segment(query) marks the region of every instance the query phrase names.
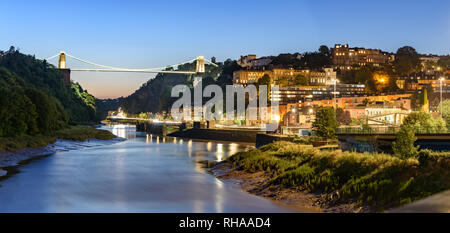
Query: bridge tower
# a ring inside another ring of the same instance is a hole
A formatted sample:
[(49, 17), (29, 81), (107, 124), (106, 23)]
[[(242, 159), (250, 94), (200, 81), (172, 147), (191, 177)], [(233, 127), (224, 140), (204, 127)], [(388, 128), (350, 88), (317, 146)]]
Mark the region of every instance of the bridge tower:
[(61, 69), (66, 69), (66, 53), (64, 51), (60, 51), (59, 56), (58, 68)]
[(199, 56), (197, 57), (196, 68), (196, 72), (197, 74), (201, 74), (205, 73), (205, 61), (204, 56)]
[(61, 51), (59, 55), (58, 68), (62, 74), (64, 78), (67, 85), (71, 84), (70, 83), (70, 73), (71, 73), (70, 69), (66, 68), (66, 53), (63, 51)]

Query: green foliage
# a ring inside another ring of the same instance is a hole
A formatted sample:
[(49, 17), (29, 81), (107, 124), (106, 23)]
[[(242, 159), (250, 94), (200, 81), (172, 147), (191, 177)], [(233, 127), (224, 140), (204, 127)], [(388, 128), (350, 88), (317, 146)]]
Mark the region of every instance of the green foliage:
[(26, 96), (30, 99), (35, 107), (36, 113), (37, 113), (36, 122), (39, 133), (44, 134), (48, 134), (55, 131), (63, 128), (67, 126), (68, 121), (68, 117), (62, 106), (59, 101), (54, 98), (47, 95), (43, 92), (32, 88), (25, 89)]
[(277, 79), (275, 84), (280, 86), (281, 87), (286, 87), (290, 86), (290, 81), (289, 77), (283, 76), (285, 77), (280, 77), (278, 80)]
[(66, 84), (64, 79), (59, 71), (45, 61), (40, 61), (31, 56), (22, 54), (12, 48), (0, 57), (0, 150), (10, 150), (27, 147), (45, 146), (55, 141), (57, 137), (75, 139), (82, 139), (86, 137), (105, 138), (112, 138), (108, 134), (93, 129), (81, 131), (76, 128), (69, 128), (69, 122), (95, 122), (95, 98), (82, 89), (79, 84), (72, 83), (70, 86)]
[(259, 80), (258, 78), (257, 84), (258, 86), (263, 85), (267, 85), (269, 87), (272, 83), (273, 85), (273, 81), (272, 79), (268, 74), (264, 74)]
[[(0, 137), (9, 136), (17, 136), (27, 134), (33, 135), (39, 132), (38, 131), (36, 120), (37, 116), (36, 107), (25, 94), (23, 89), (11, 82), (11, 86), (4, 86), (0, 80)], [(10, 77), (11, 74), (2, 68), (0, 68), (0, 79)]]
[(409, 125), (403, 125), (399, 131), (396, 135), (396, 140), (393, 142), (392, 147), (394, 154), (401, 158), (407, 158), (416, 157), (418, 152), (418, 146), (414, 146), (414, 142), (418, 139), (415, 136), (414, 129)]
[(294, 143), (307, 145), (311, 145), (312, 143), (311, 141), (312, 137), (310, 136), (295, 136), (293, 140)]
[(301, 60), (299, 59), (298, 58), (300, 54), (298, 53), (291, 54), (289, 53), (284, 53), (280, 54), (278, 56), (272, 57), (272, 60), (271, 65), (278, 68), (300, 68), (301, 66)]
[(447, 127), (450, 126), (450, 99), (444, 99), (439, 105), (437, 109), (440, 112), (442, 108), (442, 117), (445, 119)]
[(100, 120), (106, 119), (106, 118), (108, 115), (109, 111), (116, 111), (121, 105), (123, 99), (121, 96), (120, 98), (114, 99), (96, 99), (95, 102), (96, 100), (95, 106), (96, 104), (96, 118)]
[(362, 125), (364, 124), (364, 119), (362, 118), (351, 118), (351, 121), (349, 125), (351, 126)]
[(6, 137), (19, 136), (27, 134), (31, 135), (42, 134), (47, 134), (66, 126), (68, 121), (67, 115), (58, 100), (35, 88), (26, 84), (24, 80), (8, 71), (4, 68), (0, 67), (0, 106), (3, 106), (0, 110), (0, 137)]
[(450, 188), (450, 152), (429, 152), (426, 158), (427, 163), (419, 162), (416, 158), (404, 159), (392, 155), (333, 151), (324, 151), (308, 146), (285, 142), (276, 142), (257, 149), (238, 153), (227, 159), (235, 166), (248, 172), (256, 172), (263, 171), (268, 172), (270, 178), (264, 186), (279, 185), (286, 187), (294, 187), (306, 189), (312, 191), (322, 191), (332, 203), (340, 203), (352, 200), (359, 200), (359, 205), (364, 203), (379, 209), (384, 209), (408, 203)]
[(326, 107), (322, 107), (317, 110), (316, 115), (316, 119), (313, 123), (313, 126), (317, 135), (318, 136), (327, 139), (331, 139), (335, 137), (335, 132), (338, 125), (336, 118), (335, 112), (333, 108)]
[(446, 123), (443, 119), (439, 117), (436, 120), (430, 113), (426, 112), (412, 112), (405, 118), (402, 124), (403, 125), (412, 127), (415, 131), (417, 133), (424, 133), (443, 132), (447, 131)]
[(413, 48), (409, 46), (405, 46), (403, 47), (398, 49), (396, 55), (395, 61), (394, 62), (394, 66), (398, 75), (408, 75), (412, 73), (416, 72), (420, 70), (421, 66), (419, 55), (414, 48)]
[(10, 76), (6, 77), (4, 73), (0, 79), (0, 82), (6, 82), (8, 83), (12, 81), (23, 89), (36, 89), (44, 93), (50, 97), (56, 98), (64, 108), (72, 122), (95, 122), (95, 103), (94, 98), (85, 91), (84, 92), (78, 84), (67, 85), (60, 71), (50, 64), (45, 61), (35, 59), (33, 56), (23, 54), (16, 50), (13, 47), (0, 58), (0, 69), (1, 67), (10, 72)]
[(349, 125), (352, 121), (350, 114), (350, 112), (346, 111), (345, 111), (341, 108), (337, 108), (336, 113), (336, 118), (339, 124), (342, 125)]
[(450, 66), (450, 56), (447, 55), (447, 56), (442, 57), (438, 60), (437, 65), (438, 66), (442, 68), (443, 69), (447, 68), (447, 70)]
[[(142, 112), (151, 112), (153, 113), (165, 111), (169, 111), (172, 105), (176, 100), (178, 98), (171, 98), (171, 91), (173, 86), (180, 85), (186, 85), (193, 89), (193, 77), (189, 75), (179, 74), (166, 74), (158, 73), (155, 78), (148, 81), (132, 94), (121, 101), (121, 106), (126, 113), (131, 114), (138, 114)], [(232, 73), (238, 66), (234, 61), (227, 61), (223, 64), (219, 63), (219, 68), (211, 65), (205, 65), (205, 73), (202, 80), (202, 84), (203, 88), (212, 83), (217, 84), (224, 87), (232, 82)], [(193, 71), (196, 67), (196, 62), (188, 63), (179, 66), (177, 70)], [(192, 89), (191, 91), (192, 95), (194, 93)], [(204, 99), (205, 103), (208, 100)]]
[(302, 67), (314, 70), (319, 70), (323, 68), (324, 67), (330, 66), (332, 63), (331, 57), (331, 53), (328, 47), (324, 45), (322, 45), (317, 52), (308, 52), (304, 53), (301, 59), (301, 65)]
[(361, 126), (361, 130), (366, 133), (373, 133), (374, 131), (374, 129), (366, 122), (364, 122)]
[(50, 136), (39, 136), (39, 137), (27, 135), (20, 135), (22, 136), (8, 137), (0, 137), (0, 152), (8, 151), (12, 151), (23, 148), (29, 148), (44, 147), (56, 141), (56, 137)]
[(103, 130), (99, 130), (91, 127), (85, 126), (71, 126), (55, 131), (48, 135), (44, 135), (36, 136), (25, 135), (10, 137), (0, 137), (0, 151), (13, 151), (17, 149), (26, 148), (44, 147), (50, 144), (55, 142), (57, 138), (62, 139), (70, 140), (83, 141), (94, 138), (96, 139), (107, 140), (115, 138), (115, 136), (109, 131)]
[(295, 85), (299, 86), (303, 86), (308, 85), (308, 78), (305, 76), (301, 75), (297, 75), (295, 78)]
[(55, 132), (53, 135), (54, 136), (60, 139), (73, 140), (80, 141), (84, 141), (91, 138), (95, 139), (108, 140), (115, 138), (115, 137), (110, 131), (104, 130), (100, 130), (87, 126), (83, 126), (80, 125), (76, 126), (71, 126), (69, 127)]
[(428, 92), (426, 88), (425, 88), (423, 92), (423, 96), (422, 99), (423, 97), (422, 101), (423, 105), (427, 106), (428, 108), (429, 104), (428, 97)]

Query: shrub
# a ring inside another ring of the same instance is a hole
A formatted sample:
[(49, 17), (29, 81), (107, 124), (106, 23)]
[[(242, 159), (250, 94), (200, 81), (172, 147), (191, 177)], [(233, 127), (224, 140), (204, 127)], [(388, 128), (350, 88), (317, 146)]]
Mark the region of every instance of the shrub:
[(338, 126), (335, 113), (333, 108), (327, 107), (322, 107), (317, 110), (316, 115), (316, 119), (313, 123), (313, 127), (315, 128), (316, 135), (326, 139), (330, 139), (335, 137), (335, 131)]
[(396, 155), (402, 158), (406, 158), (413, 157), (417, 156), (418, 147), (414, 146), (414, 142), (418, 139), (415, 137), (414, 128), (408, 125), (403, 125), (398, 133), (397, 133), (395, 142), (393, 142), (392, 147), (395, 155)]
[(414, 158), (378, 153), (363, 153), (335, 151), (321, 151), (315, 148), (288, 142), (277, 142), (250, 151), (238, 153), (230, 157), (229, 161), (247, 172), (266, 171), (270, 178), (265, 187), (274, 184), (284, 187), (298, 187), (312, 191), (316, 190), (321, 191), (328, 196), (334, 195), (333, 202), (344, 202), (350, 200), (359, 200), (359, 204), (365, 203), (377, 208), (382, 209), (408, 203), (430, 195), (450, 188), (450, 152), (444, 152), (422, 151), (418, 154), (418, 158)]

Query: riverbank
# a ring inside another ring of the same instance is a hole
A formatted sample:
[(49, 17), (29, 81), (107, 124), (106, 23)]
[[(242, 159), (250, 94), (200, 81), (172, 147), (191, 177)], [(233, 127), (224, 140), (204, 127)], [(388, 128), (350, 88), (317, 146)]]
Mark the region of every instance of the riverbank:
[(72, 140), (79, 141), (83, 141), (89, 139), (94, 139), (109, 140), (117, 137), (110, 132), (106, 130), (101, 130), (93, 128), (88, 126), (83, 126), (79, 125), (77, 126), (69, 126), (69, 127), (55, 132), (49, 135), (33, 135), (35, 136), (26, 135), (14, 137), (0, 137), (0, 153), (5, 152), (17, 150), (19, 149), (30, 148), (44, 147), (50, 144), (55, 143), (57, 139)]
[[(86, 126), (72, 126), (68, 128), (56, 132), (52, 135), (42, 136), (25, 136), (10, 138), (0, 138), (0, 168), (16, 166), (23, 161), (46, 155), (52, 154), (58, 151), (65, 151), (103, 145), (122, 141), (125, 139), (118, 138), (109, 131), (96, 129)], [(0, 172), (0, 176), (5, 175), (4, 172)]]
[(252, 194), (266, 198), (275, 201), (280, 202), (290, 207), (296, 208), (310, 212), (321, 213), (369, 213), (375, 211), (368, 206), (360, 206), (355, 203), (337, 204), (331, 204), (327, 199), (327, 195), (319, 192), (311, 192), (307, 190), (299, 188), (286, 188), (279, 185), (270, 185), (271, 174), (263, 171), (251, 173), (232, 166), (229, 162), (225, 161), (213, 166), (211, 170), (214, 176), (225, 182), (238, 185), (243, 190)]
[(339, 150), (331, 151), (321, 151), (310, 146), (284, 142), (277, 142), (257, 149), (237, 153), (225, 161), (214, 166), (211, 170), (215, 176), (226, 181), (240, 184), (243, 189), (251, 193), (298, 207), (309, 208), (324, 212), (378, 212), (412, 202), (450, 188), (450, 153), (430, 153), (420, 159), (413, 158), (404, 160), (387, 154), (378, 154), (343, 152)]

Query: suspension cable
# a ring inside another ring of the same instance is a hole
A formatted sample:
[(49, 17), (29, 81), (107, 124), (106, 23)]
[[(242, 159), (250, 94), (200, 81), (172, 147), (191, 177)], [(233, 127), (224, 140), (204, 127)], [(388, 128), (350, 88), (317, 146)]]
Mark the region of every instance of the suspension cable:
[(61, 54), (57, 54), (55, 55), (50, 57), (46, 59), (48, 61), (60, 55)]
[(137, 70), (142, 71), (147, 70), (151, 71), (152, 70), (160, 70), (164, 69), (168, 67), (173, 67), (188, 63), (197, 60), (195, 59), (194, 59), (181, 63), (173, 65), (163, 67), (155, 68), (139, 69), (135, 69), (121, 68), (108, 66), (102, 65), (92, 62), (81, 59), (73, 56), (66, 53), (67, 56), (84, 63), (108, 69), (123, 70), (129, 70), (127, 71), (133, 70)]
[[(197, 60), (197, 58), (187, 61), (173, 65), (169, 65), (169, 66), (155, 68), (139, 69), (135, 69), (121, 68), (108, 66), (99, 64), (85, 60), (82, 59), (71, 55), (66, 53), (65, 52), (66, 56), (81, 62), (87, 64), (99, 67), (106, 69), (116, 70), (127, 71), (156, 71), (165, 69), (169, 67), (177, 67), (184, 64), (189, 63), (190, 63)], [(55, 55), (50, 57), (45, 60), (48, 60), (55, 58), (61, 54), (57, 54)], [(205, 59), (207, 62), (217, 67), (217, 65)]]

